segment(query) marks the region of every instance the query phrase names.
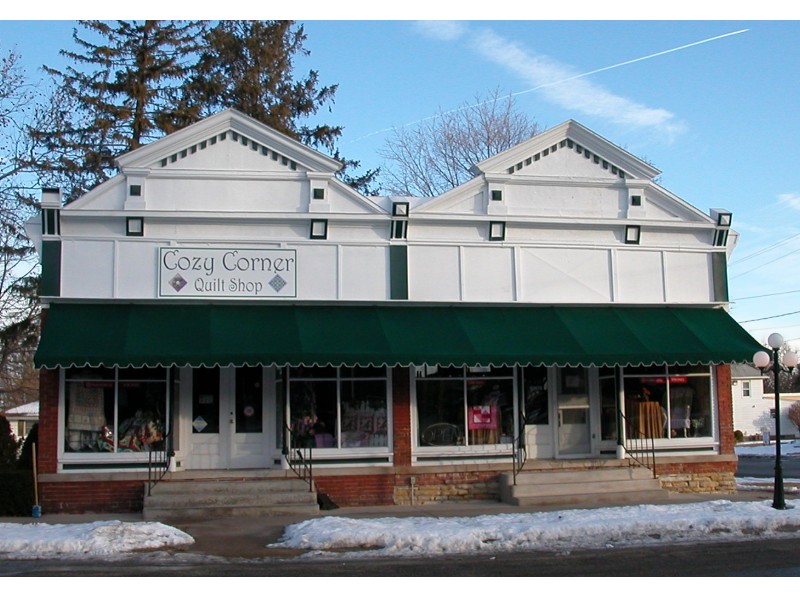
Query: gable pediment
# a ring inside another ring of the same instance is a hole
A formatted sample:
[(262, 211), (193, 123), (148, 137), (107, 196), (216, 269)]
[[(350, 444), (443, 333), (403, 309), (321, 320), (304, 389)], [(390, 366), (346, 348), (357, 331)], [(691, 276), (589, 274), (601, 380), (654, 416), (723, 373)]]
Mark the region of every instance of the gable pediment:
[(568, 121), (475, 165), (471, 171), (476, 175), (527, 175), (555, 177), (560, 176), (582, 177), (651, 179), (660, 174), (658, 170), (574, 121)]
[(218, 171), (227, 169), (245, 171), (307, 171), (333, 174), (341, 168), (341, 163), (314, 150), (287, 136), (233, 109), (228, 109), (145, 146), (139, 148), (120, 157), (117, 161), (122, 173), (170, 169), (203, 170)]
[[(379, 214), (384, 212), (370, 200), (336, 178), (341, 163), (231, 108), (126, 154), (118, 159), (120, 174), (92, 190), (74, 203), (69, 209), (157, 211), (216, 210), (250, 213), (282, 212), (286, 213), (331, 212)], [(311, 196), (321, 191), (324, 201)]]

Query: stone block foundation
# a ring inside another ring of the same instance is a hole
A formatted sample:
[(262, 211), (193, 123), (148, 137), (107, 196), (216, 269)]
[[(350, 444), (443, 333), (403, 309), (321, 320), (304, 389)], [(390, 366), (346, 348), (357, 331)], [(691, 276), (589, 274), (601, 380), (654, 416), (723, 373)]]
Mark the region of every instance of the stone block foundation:
[(725, 459), (725, 457), (718, 457), (724, 459), (710, 462), (690, 462), (663, 464), (658, 464), (658, 478), (663, 489), (673, 492), (684, 493), (723, 493), (732, 494), (736, 493), (736, 483), (735, 479), (736, 465), (736, 460)]

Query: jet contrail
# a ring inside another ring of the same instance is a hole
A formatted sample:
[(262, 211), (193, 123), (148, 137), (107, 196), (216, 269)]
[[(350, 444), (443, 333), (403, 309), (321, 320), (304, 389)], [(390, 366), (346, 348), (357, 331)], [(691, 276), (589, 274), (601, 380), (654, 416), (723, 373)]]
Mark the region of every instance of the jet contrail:
[[(526, 90), (511, 93), (498, 99), (509, 98), (533, 92), (543, 88), (557, 85), (605, 71), (647, 60), (717, 40), (747, 32), (750, 29), (744, 29), (727, 33), (666, 50), (611, 65), (551, 82), (542, 84)], [(399, 127), (406, 127), (418, 124), (444, 114), (449, 114), (480, 106), (495, 101), (495, 99), (484, 102), (461, 107), (410, 122)], [(395, 130), (398, 127), (389, 127), (366, 134), (349, 143), (354, 143), (379, 134)]]

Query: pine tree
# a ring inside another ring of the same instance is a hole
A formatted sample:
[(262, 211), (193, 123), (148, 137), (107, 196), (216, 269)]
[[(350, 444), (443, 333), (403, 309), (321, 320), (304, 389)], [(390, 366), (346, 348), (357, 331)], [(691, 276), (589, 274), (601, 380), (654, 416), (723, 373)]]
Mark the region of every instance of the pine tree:
[(295, 79), (294, 62), (296, 57), (310, 54), (304, 47), (306, 36), (302, 26), (298, 26), (292, 21), (236, 21), (223, 21), (208, 29), (195, 71), (185, 86), (181, 99), (175, 102), (179, 112), (172, 124), (175, 129), (190, 124), (180, 118), (195, 120), (227, 108), (234, 108), (307, 145), (329, 151), (346, 166), (339, 175), (345, 182), (365, 193), (372, 193), (369, 188), (378, 172), (372, 171), (355, 177), (348, 170), (358, 168), (359, 162), (341, 157), (335, 144), (342, 132), (342, 127), (324, 124), (311, 126), (306, 121), (326, 105), (333, 103), (338, 85), (320, 85), (318, 72), (312, 69), (303, 77)]
[(75, 30), (72, 36), (79, 50), (60, 52), (74, 63), (63, 71), (45, 67), (46, 71), (58, 79), (61, 110), (48, 127), (39, 128), (31, 132), (48, 155), (37, 166), (51, 173), (51, 181), (64, 188), (68, 200), (74, 199), (114, 174), (114, 158), (162, 135), (162, 127), (167, 112), (177, 119), (172, 101), (176, 92), (190, 72), (197, 47), (197, 39), (205, 25), (197, 22), (161, 21), (118, 21), (110, 23), (95, 21), (79, 21), (86, 33), (82, 36)]
[(12, 469), (16, 467), (20, 442), (16, 440), (13, 434), (9, 423), (5, 417), (0, 416), (0, 471)]

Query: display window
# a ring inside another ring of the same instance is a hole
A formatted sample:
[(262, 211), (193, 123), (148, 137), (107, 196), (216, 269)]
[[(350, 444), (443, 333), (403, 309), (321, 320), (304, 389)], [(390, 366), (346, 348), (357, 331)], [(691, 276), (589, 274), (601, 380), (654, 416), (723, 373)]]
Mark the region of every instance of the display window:
[(449, 446), (477, 447), (512, 443), (514, 435), (514, 402), (515, 392), (513, 367), (491, 368), (440, 368), (427, 366), (416, 371), (417, 444), (422, 447)]
[(64, 453), (116, 453), (147, 452), (163, 441), (166, 432), (168, 397), (168, 371), (164, 368), (141, 369), (125, 368), (71, 368), (65, 370)]
[(524, 397), (524, 401), (525, 413), (524, 417), (526, 425), (549, 425), (548, 374), (548, 368), (543, 366), (529, 367), (522, 368), (522, 386)]
[(710, 368), (706, 366), (650, 366), (624, 369), (623, 383), (628, 437), (650, 437), (662, 439), (680, 439), (712, 436), (712, 381)]
[(599, 372), (600, 411), (601, 441), (616, 442), (618, 435), (618, 420), (617, 416), (618, 408), (618, 394), (617, 371), (616, 367), (600, 367)]
[(387, 373), (385, 368), (335, 367), (297, 367), (288, 369), (288, 388), (289, 422), (294, 445), (324, 449), (388, 448), (389, 440)]

